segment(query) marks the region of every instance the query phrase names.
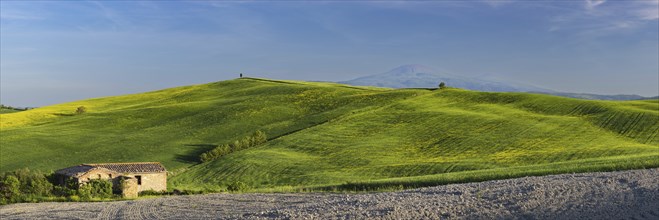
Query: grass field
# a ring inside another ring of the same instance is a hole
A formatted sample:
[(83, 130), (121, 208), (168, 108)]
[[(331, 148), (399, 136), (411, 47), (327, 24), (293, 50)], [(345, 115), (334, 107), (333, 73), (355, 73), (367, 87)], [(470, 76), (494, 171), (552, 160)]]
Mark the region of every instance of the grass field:
[[(160, 161), (171, 171), (170, 188), (222, 190), (227, 184), (240, 181), (259, 191), (330, 190), (376, 190), (391, 187), (411, 187), (532, 175), (655, 167), (659, 167), (659, 100), (631, 101), (590, 101), (535, 94), (515, 93), (487, 93), (448, 88), (440, 90), (420, 89), (388, 89), (369, 87), (355, 87), (337, 84), (243, 78), (234, 80), (169, 89), (141, 94), (93, 99), (38, 108), (27, 111), (0, 115), (1, 142), (0, 171), (7, 171), (23, 167), (48, 171), (82, 163), (141, 161)], [(257, 130), (265, 131), (270, 139), (266, 144), (233, 153), (211, 162), (199, 164), (198, 155), (218, 145), (228, 143), (248, 135)], [(77, 106), (87, 106), (88, 113), (75, 115)]]
[(19, 112), (22, 110), (18, 110), (10, 107), (0, 106), (0, 114), (12, 113)]

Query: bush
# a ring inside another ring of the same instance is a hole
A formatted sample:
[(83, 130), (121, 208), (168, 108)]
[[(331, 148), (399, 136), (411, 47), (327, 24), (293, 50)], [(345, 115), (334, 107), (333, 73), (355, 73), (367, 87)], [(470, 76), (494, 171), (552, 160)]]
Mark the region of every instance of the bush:
[(77, 202), (81, 201), (81, 198), (77, 195), (72, 195), (68, 197), (68, 200), (73, 202)]
[(167, 194), (172, 195), (189, 195), (202, 194), (205, 192), (200, 190), (199, 191), (191, 190), (183, 190), (175, 189), (171, 192)]
[(52, 193), (53, 195), (61, 197), (68, 197), (73, 195), (77, 195), (77, 191), (68, 187), (60, 186), (54, 186)]
[(142, 191), (138, 193), (139, 196), (142, 197), (140, 196), (155, 195), (161, 195), (164, 193), (153, 190), (144, 190), (146, 191)]
[(218, 155), (221, 156), (228, 154), (231, 152), (231, 147), (227, 144), (223, 144), (225, 145), (220, 145), (217, 149), (219, 153)]
[(82, 114), (87, 112), (87, 108), (84, 106), (79, 106), (76, 110), (76, 112), (74, 113), (78, 114)]
[(168, 195), (172, 194), (166, 191), (160, 191), (150, 190), (147, 190), (139, 192), (139, 196), (149, 196), (149, 195), (153, 196)]
[(93, 198), (108, 198), (112, 197), (112, 184), (110, 181), (101, 179), (94, 179), (82, 185), (78, 188), (77, 193), (80, 198), (84, 200), (90, 200)]
[(251, 139), (250, 137), (246, 137), (244, 138), (240, 141), (240, 145), (245, 148), (253, 146), (253, 142), (252, 144)]
[(0, 174), (0, 204), (24, 202), (37, 202), (52, 199), (51, 196), (66, 197), (71, 201), (87, 201), (93, 198), (109, 198), (113, 197), (113, 185), (109, 180), (96, 179), (92, 180), (85, 184), (79, 185), (77, 181), (73, 181), (67, 178), (65, 186), (56, 186), (51, 182), (56, 182), (57, 178), (54, 174), (46, 175), (38, 171), (31, 171), (28, 169), (20, 169)]
[(206, 162), (210, 160), (209, 154), (207, 151), (206, 153), (202, 153), (200, 156), (200, 161), (202, 162)]
[(255, 141), (254, 141), (256, 145), (258, 145), (266, 142), (267, 140), (267, 136), (264, 131), (257, 130), (253, 135)]
[(88, 184), (82, 184), (77, 190), (77, 196), (81, 197), (79, 198), (85, 201), (90, 200), (91, 200), (92, 196), (92, 186)]
[(243, 149), (243, 147), (240, 141), (234, 141), (234, 143), (230, 144), (232, 151), (233, 152), (238, 151), (242, 149)]
[(18, 178), (12, 175), (8, 175), (5, 177), (1, 179), (3, 180), (0, 180), (0, 204), (8, 204), (6, 203), (17, 202), (14, 200), (17, 200), (20, 195), (20, 182)]
[(91, 186), (91, 193), (92, 197), (106, 198), (110, 198), (112, 195), (112, 184), (109, 180), (101, 179), (94, 179), (85, 184)]
[(44, 174), (38, 171), (31, 171), (25, 167), (24, 169), (20, 169), (9, 173), (8, 175), (12, 175), (16, 177), (21, 182), (20, 189), (23, 194), (31, 194), (43, 196), (49, 196), (53, 188), (53, 185)]
[(238, 181), (237, 181), (228, 185), (227, 188), (228, 191), (237, 192), (241, 192), (246, 190), (249, 189), (249, 186), (245, 183)]
[(52, 196), (53, 184), (49, 182), (45, 175), (40, 172), (31, 171), (28, 169), (20, 169), (15, 171), (3, 173), (0, 177), (0, 203), (6, 204), (6, 203), (29, 202), (35, 202), (39, 200), (42, 197)]

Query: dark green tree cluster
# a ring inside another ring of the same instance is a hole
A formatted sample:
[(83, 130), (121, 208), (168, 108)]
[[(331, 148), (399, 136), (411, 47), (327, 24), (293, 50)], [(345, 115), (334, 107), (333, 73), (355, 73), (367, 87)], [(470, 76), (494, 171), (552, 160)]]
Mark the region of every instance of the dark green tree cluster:
[(87, 107), (83, 106), (79, 106), (76, 110), (76, 112), (74, 113), (78, 114), (82, 114), (87, 112)]
[(110, 181), (102, 179), (94, 179), (80, 186), (77, 191), (80, 198), (84, 200), (90, 200), (93, 198), (111, 198), (113, 195), (112, 183)]
[(34, 202), (45, 201), (49, 198), (62, 198), (59, 200), (88, 201), (94, 198), (109, 198), (113, 197), (112, 190), (112, 184), (110, 181), (97, 179), (81, 185), (74, 181), (68, 180), (66, 186), (54, 185), (55, 179), (54, 173), (47, 175), (38, 171), (32, 171), (26, 168), (0, 174), (0, 204), (27, 202)]
[(259, 131), (254, 132), (251, 136), (247, 136), (240, 140), (237, 140), (232, 143), (220, 145), (209, 151), (201, 154), (200, 157), (201, 162), (208, 162), (234, 152), (245, 149), (260, 145), (267, 141), (267, 137), (265, 132)]
[(52, 195), (53, 185), (43, 173), (36, 171), (31, 171), (28, 169), (20, 169), (18, 170), (4, 173), (0, 175), (0, 204), (23, 202), (34, 202), (39, 201), (41, 197), (47, 197)]
[(8, 105), (0, 104), (0, 109), (10, 109), (18, 111), (24, 111), (30, 109), (26, 107), (24, 108), (10, 106)]
[(249, 186), (246, 184), (242, 182), (238, 181), (231, 183), (227, 186), (227, 190), (233, 192), (243, 192), (249, 189)]

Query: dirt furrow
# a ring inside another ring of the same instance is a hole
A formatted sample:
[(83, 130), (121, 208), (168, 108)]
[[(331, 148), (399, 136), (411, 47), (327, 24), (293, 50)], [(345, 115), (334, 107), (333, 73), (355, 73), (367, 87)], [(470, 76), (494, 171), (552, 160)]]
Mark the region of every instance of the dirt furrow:
[(266, 219), (309, 219), (313, 218), (328, 219), (658, 219), (659, 212), (659, 168), (618, 172), (557, 175), (439, 186), (395, 192), (351, 194), (317, 193), (303, 194), (216, 194), (185, 196), (175, 196), (127, 201), (96, 203), (61, 203), (15, 204), (0, 207), (0, 219)]

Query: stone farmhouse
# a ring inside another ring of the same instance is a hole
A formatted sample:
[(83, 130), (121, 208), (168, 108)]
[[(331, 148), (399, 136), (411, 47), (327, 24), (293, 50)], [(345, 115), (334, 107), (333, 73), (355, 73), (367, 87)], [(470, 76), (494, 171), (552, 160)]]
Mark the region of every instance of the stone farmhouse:
[(121, 191), (124, 197), (137, 197), (139, 192), (148, 190), (161, 191), (166, 191), (167, 185), (167, 172), (163, 165), (157, 162), (136, 162), (134, 163), (112, 163), (90, 164), (83, 164), (58, 170), (55, 173), (57, 180), (60, 185), (66, 185), (68, 180), (78, 184), (85, 183), (93, 179), (103, 179), (110, 180), (115, 188), (119, 188), (119, 184), (123, 182), (124, 186)]

